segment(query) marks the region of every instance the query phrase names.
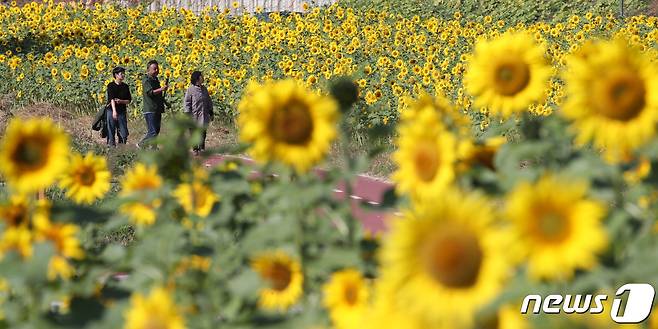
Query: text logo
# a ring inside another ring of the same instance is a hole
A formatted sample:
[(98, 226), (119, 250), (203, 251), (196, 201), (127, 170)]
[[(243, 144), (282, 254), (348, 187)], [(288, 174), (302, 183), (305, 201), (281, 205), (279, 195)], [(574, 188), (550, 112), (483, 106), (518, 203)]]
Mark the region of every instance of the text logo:
[[(655, 295), (655, 291), (652, 285), (641, 283), (630, 283), (624, 285), (617, 290), (615, 294), (610, 312), (611, 319), (616, 323), (625, 324), (639, 323), (647, 319), (651, 312), (653, 305)], [(539, 295), (528, 295), (525, 298), (521, 307), (521, 314), (527, 314), (530, 309), (531, 302), (534, 302), (531, 312), (538, 315), (541, 311), (546, 314), (558, 314), (562, 312), (569, 314), (575, 313), (580, 314), (586, 313), (597, 314), (604, 312), (604, 301), (608, 300), (609, 296), (605, 295), (550, 295), (545, 298)], [(622, 295), (628, 293), (625, 305), (622, 308)]]

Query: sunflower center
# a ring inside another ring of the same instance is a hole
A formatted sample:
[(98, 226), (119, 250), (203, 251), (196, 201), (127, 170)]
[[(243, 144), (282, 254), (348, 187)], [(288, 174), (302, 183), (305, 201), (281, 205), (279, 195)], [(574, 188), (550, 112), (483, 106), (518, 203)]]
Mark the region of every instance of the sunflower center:
[(569, 227), (567, 219), (562, 215), (554, 211), (548, 211), (539, 217), (535, 224), (534, 231), (535, 234), (544, 240), (550, 242), (559, 242), (565, 239), (569, 232)]
[(358, 294), (357, 287), (356, 287), (352, 284), (347, 284), (344, 290), (344, 294), (345, 300), (348, 305), (355, 305), (357, 301)]
[(271, 269), (269, 280), (273, 289), (277, 291), (281, 291), (285, 290), (288, 286), (292, 278), (292, 274), (289, 268), (283, 264), (275, 263)]
[(429, 142), (422, 142), (417, 145), (414, 161), (416, 171), (421, 180), (428, 182), (433, 180), (437, 173), (439, 167), (440, 161), (439, 153), (436, 147), (433, 143)]
[(494, 149), (485, 147), (480, 150), (475, 154), (475, 158), (476, 162), (492, 170), (495, 170), (494, 161), (496, 150)]
[(78, 180), (81, 185), (85, 186), (89, 186), (93, 185), (95, 181), (96, 175), (95, 171), (91, 168), (87, 168), (82, 169), (78, 174)]
[(44, 166), (48, 157), (47, 158), (48, 143), (38, 139), (33, 139), (29, 138), (22, 141), (14, 151), (12, 159), (22, 168), (29, 171), (38, 169)]
[(640, 114), (646, 103), (646, 90), (642, 78), (632, 71), (624, 70), (626, 71), (618, 71), (611, 74), (609, 79), (597, 81), (601, 84), (598, 91), (598, 96), (594, 98), (594, 104), (599, 113), (613, 120), (628, 121), (634, 118)]
[(495, 90), (500, 94), (507, 96), (513, 96), (526, 88), (530, 81), (530, 70), (527, 64), (521, 61), (509, 62), (504, 62), (499, 64), (495, 71)]
[(500, 321), (498, 316), (497, 314), (495, 315), (486, 317), (478, 321), (477, 328), (480, 329), (498, 329), (500, 325)]
[(313, 132), (313, 122), (312, 117), (309, 111), (308, 106), (299, 101), (293, 101), (274, 112), (270, 121), (270, 130), (274, 139), (289, 144), (298, 145), (302, 145), (308, 142)]
[(425, 259), (426, 267), (431, 277), (443, 285), (452, 288), (467, 288), (472, 286), (476, 283), (482, 262), (483, 257), (483, 253), (476, 236), (472, 232), (461, 230), (443, 230), (434, 237), (426, 247), (425, 254)]
[(10, 226), (20, 226), (23, 224), (29, 223), (28, 216), (28, 209), (23, 206), (15, 206), (8, 210), (6, 214), (6, 218)]

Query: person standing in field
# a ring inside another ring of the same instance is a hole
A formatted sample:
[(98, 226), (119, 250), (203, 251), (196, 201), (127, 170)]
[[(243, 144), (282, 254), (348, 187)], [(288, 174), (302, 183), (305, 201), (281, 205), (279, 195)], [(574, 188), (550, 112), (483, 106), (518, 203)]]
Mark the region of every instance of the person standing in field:
[(110, 107), (106, 113), (106, 118), (108, 130), (107, 139), (107, 144), (114, 147), (116, 146), (116, 142), (115, 135), (118, 135), (118, 144), (126, 144), (129, 133), (127, 123), (127, 106), (132, 100), (129, 86), (124, 82), (125, 78), (125, 68), (118, 66), (112, 70), (114, 81), (110, 82), (107, 86), (106, 94)]
[(169, 106), (164, 97), (164, 92), (168, 89), (168, 85), (161, 86), (158, 76), (159, 72), (159, 65), (157, 61), (152, 60), (147, 63), (147, 72), (142, 79), (143, 97), (143, 111), (147, 127), (147, 132), (143, 139), (137, 144), (137, 148), (150, 143), (153, 139), (159, 135), (160, 131), (162, 114), (165, 110), (165, 104), (168, 108)]
[(194, 155), (199, 155), (199, 153), (205, 151), (206, 132), (210, 121), (214, 119), (213, 105), (207, 88), (203, 85), (204, 79), (202, 72), (198, 71), (194, 71), (191, 75), (191, 83), (186, 91), (184, 99), (184, 113), (189, 114), (202, 130), (201, 142), (193, 147)]

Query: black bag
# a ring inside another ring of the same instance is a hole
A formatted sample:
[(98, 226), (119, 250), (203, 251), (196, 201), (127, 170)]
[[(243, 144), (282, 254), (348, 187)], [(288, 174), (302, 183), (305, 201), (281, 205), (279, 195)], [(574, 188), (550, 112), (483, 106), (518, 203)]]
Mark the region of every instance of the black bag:
[(101, 108), (98, 112), (92, 125), (92, 130), (96, 131), (100, 131), (100, 137), (102, 138), (106, 138), (108, 133), (107, 121), (107, 113), (108, 105), (106, 105)]
[[(93, 124), (92, 125), (92, 130), (96, 131), (100, 131), (100, 138), (106, 138), (108, 134), (107, 119), (107, 111), (111, 106), (109, 100), (106, 100), (109, 102), (101, 108), (97, 113)], [(106, 99), (109, 98), (108, 92), (106, 89)]]

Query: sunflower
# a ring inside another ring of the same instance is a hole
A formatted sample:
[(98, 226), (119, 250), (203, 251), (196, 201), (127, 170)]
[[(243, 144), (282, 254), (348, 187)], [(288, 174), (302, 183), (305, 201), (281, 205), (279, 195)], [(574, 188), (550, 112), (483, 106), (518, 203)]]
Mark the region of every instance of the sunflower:
[(561, 114), (574, 122), (572, 126), (577, 132), (576, 143), (583, 144), (593, 141), (594, 145), (605, 150), (605, 159), (614, 162), (624, 159), (634, 150), (642, 146), (655, 136), (655, 128), (658, 118), (658, 66), (647, 53), (642, 53), (620, 40), (601, 42), (591, 46), (596, 49), (584, 57), (580, 56), (570, 56), (564, 77), (567, 97)]
[(468, 116), (454, 108), (442, 94), (438, 94), (433, 96), (423, 92), (417, 98), (403, 97), (402, 100), (403, 105), (400, 115), (403, 122), (413, 122), (415, 117), (420, 113), (429, 110), (436, 112), (441, 123), (447, 127), (465, 135), (470, 133), (469, 127), (471, 123)]
[(148, 226), (154, 224), (157, 218), (156, 210), (160, 207), (162, 203), (160, 199), (155, 199), (150, 202), (127, 202), (121, 205), (119, 209), (120, 212), (127, 215), (133, 223), (144, 226)]
[(59, 277), (65, 279), (69, 279), (75, 272), (73, 266), (69, 263), (69, 259), (81, 259), (85, 256), (80, 246), (80, 242), (76, 236), (79, 231), (79, 227), (73, 224), (53, 223), (49, 220), (50, 212), (50, 203), (46, 200), (39, 200), (37, 206), (33, 213), (34, 234), (33, 241), (47, 241), (53, 244), (55, 250), (55, 254), (50, 260), (48, 266), (48, 279), (53, 280)]
[(475, 328), (500, 329), (527, 329), (531, 328), (529, 321), (519, 311), (519, 307), (511, 304), (507, 304), (500, 307), (496, 313), (491, 317), (482, 317), (477, 320)]
[[(138, 196), (150, 192), (154, 192), (161, 188), (163, 184), (162, 178), (158, 175), (157, 166), (147, 166), (139, 162), (130, 170), (125, 174), (122, 185), (121, 196)], [(160, 206), (162, 202), (159, 198), (147, 201), (130, 201), (121, 205), (120, 210), (122, 213), (127, 214), (134, 223), (141, 225), (152, 225), (156, 219), (156, 214), (155, 210)]]
[(64, 175), (60, 180), (60, 186), (67, 190), (66, 195), (77, 203), (85, 203), (89, 204), (105, 195), (110, 188), (110, 172), (108, 171), (105, 158), (93, 155), (94, 154), (90, 153), (83, 157), (78, 154), (73, 155), (70, 165)]
[(477, 165), (485, 167), (491, 170), (495, 170), (494, 159), (500, 147), (506, 143), (506, 137), (501, 136), (486, 139), (483, 143), (474, 143), (469, 140), (461, 141), (458, 148), (459, 160), (459, 166), (461, 170), (466, 170), (466, 169)]
[(454, 165), (457, 158), (456, 151), (456, 138), (449, 132), (445, 130), (440, 122), (436, 112), (428, 108), (415, 114), (415, 118), (411, 122), (403, 123), (399, 126), (399, 137), (397, 141), (398, 149), (392, 156), (398, 167), (392, 178), (397, 184), (398, 193), (410, 193), (414, 198), (434, 194), (452, 183), (455, 177)]
[(78, 226), (73, 224), (51, 223), (48, 219), (44, 218), (40, 220), (35, 219), (36, 231), (36, 240), (41, 241), (50, 241), (54, 246), (57, 254), (67, 258), (77, 259), (81, 259), (84, 257), (84, 253), (80, 246), (80, 242), (76, 236), (80, 230)]
[(174, 272), (178, 275), (182, 275), (186, 272), (192, 270), (200, 271), (204, 272), (208, 272), (210, 268), (212, 262), (211, 258), (197, 255), (192, 255), (183, 258), (178, 264)]
[(509, 254), (511, 234), (495, 226), (492, 209), (488, 202), (479, 196), (448, 189), (429, 198), (419, 200), (400, 220), (396, 220), (388, 237), (383, 240), (381, 256), (381, 286), (379, 295), (389, 295), (395, 308), (416, 318), (428, 328), (458, 328), (472, 326), (477, 309), (490, 302), (502, 291), (513, 267)]
[(266, 162), (276, 160), (292, 166), (299, 172), (307, 171), (314, 164), (322, 160), (329, 149), (332, 141), (336, 136), (337, 104), (332, 98), (311, 92), (290, 79), (276, 82), (268, 82), (261, 86), (249, 87), (238, 107), (240, 112), (238, 119), (238, 123), (240, 127), (240, 138), (244, 141), (252, 144), (250, 152), (255, 159)]
[(13, 119), (8, 126), (4, 137), (0, 145), (0, 172), (4, 175), (11, 186), (21, 192), (31, 192), (48, 187), (53, 183), (61, 172), (66, 168), (69, 151), (69, 137), (49, 119), (31, 119), (27, 120)]
[(186, 328), (183, 317), (168, 292), (164, 288), (157, 287), (152, 289), (150, 295), (146, 297), (139, 293), (135, 293), (131, 298), (131, 304), (124, 316), (125, 316), (125, 329), (149, 329), (153, 328), (164, 329), (182, 329)]
[(29, 229), (25, 227), (11, 227), (9, 228), (5, 228), (5, 230), (0, 238), (0, 260), (7, 251), (13, 250), (17, 251), (20, 256), (24, 258), (30, 258), (33, 253), (32, 242), (33, 244), (33, 232)]
[[(27, 258), (31, 257), (32, 253), (32, 244), (34, 239), (33, 228), (33, 221), (32, 206), (29, 200), (24, 195), (12, 195), (6, 204), (0, 206), (0, 219), (4, 224), (4, 231), (0, 237), (0, 255), (9, 250), (16, 250), (22, 257)], [(38, 207), (36, 213), (40, 213)]]
[(21, 194), (10, 195), (8, 202), (0, 207), (0, 218), (5, 222), (5, 229), (12, 227), (31, 227), (30, 210), (30, 206), (28, 198)]
[(636, 160), (637, 163), (635, 167), (631, 169), (624, 172), (623, 176), (626, 183), (631, 185), (639, 183), (651, 173), (651, 162), (647, 157), (642, 157)]
[(300, 264), (285, 253), (280, 251), (261, 254), (252, 260), (251, 266), (260, 276), (265, 281), (269, 284), (269, 287), (261, 289), (258, 305), (262, 308), (268, 310), (275, 310), (284, 311), (296, 303), (302, 295), (303, 285), (303, 277)]
[(131, 193), (159, 189), (162, 185), (162, 179), (158, 174), (157, 166), (148, 166), (142, 163), (137, 163), (134, 167), (125, 174), (122, 184), (122, 194), (127, 195)]
[(207, 217), (210, 213), (215, 203), (219, 199), (213, 191), (207, 186), (201, 182), (181, 183), (173, 193), (186, 212), (194, 214), (201, 217)]
[(407, 329), (424, 329), (428, 328), (445, 329), (434, 326), (426, 326), (421, 320), (398, 308), (395, 301), (388, 292), (384, 292), (381, 288), (379, 280), (375, 289), (375, 295), (373, 300), (373, 304), (369, 305), (365, 310), (358, 325), (350, 327), (352, 329), (377, 329), (384, 328)]
[(590, 269), (597, 264), (596, 254), (602, 252), (607, 247), (608, 239), (602, 220), (606, 212), (602, 204), (586, 198), (588, 187), (586, 183), (548, 175), (539, 180), (536, 184), (522, 183), (511, 192), (507, 199), (508, 217), (512, 220), (527, 253), (529, 274), (533, 279), (568, 279), (572, 277), (576, 269)]
[(352, 269), (347, 269), (333, 274), (328, 282), (323, 286), (324, 298), (324, 305), (329, 311), (329, 315), (335, 327), (339, 329), (348, 328), (356, 328), (363, 315), (368, 304), (369, 292), (367, 283), (359, 271)]
[(537, 44), (532, 37), (522, 32), (512, 33), (508, 32), (493, 40), (481, 40), (476, 44), (474, 53), (469, 62), (464, 79), (464, 85), (467, 91), (475, 97), (475, 105), (483, 108), (486, 107), (490, 109), (492, 114), (508, 117), (515, 113), (523, 112), (533, 103), (542, 102), (546, 95), (546, 89), (552, 70), (545, 57), (545, 51), (542, 46)]
[(71, 278), (75, 273), (75, 268), (69, 263), (67, 259), (59, 255), (55, 255), (51, 257), (48, 265), (47, 278), (52, 281), (57, 279), (58, 277), (67, 280)]

